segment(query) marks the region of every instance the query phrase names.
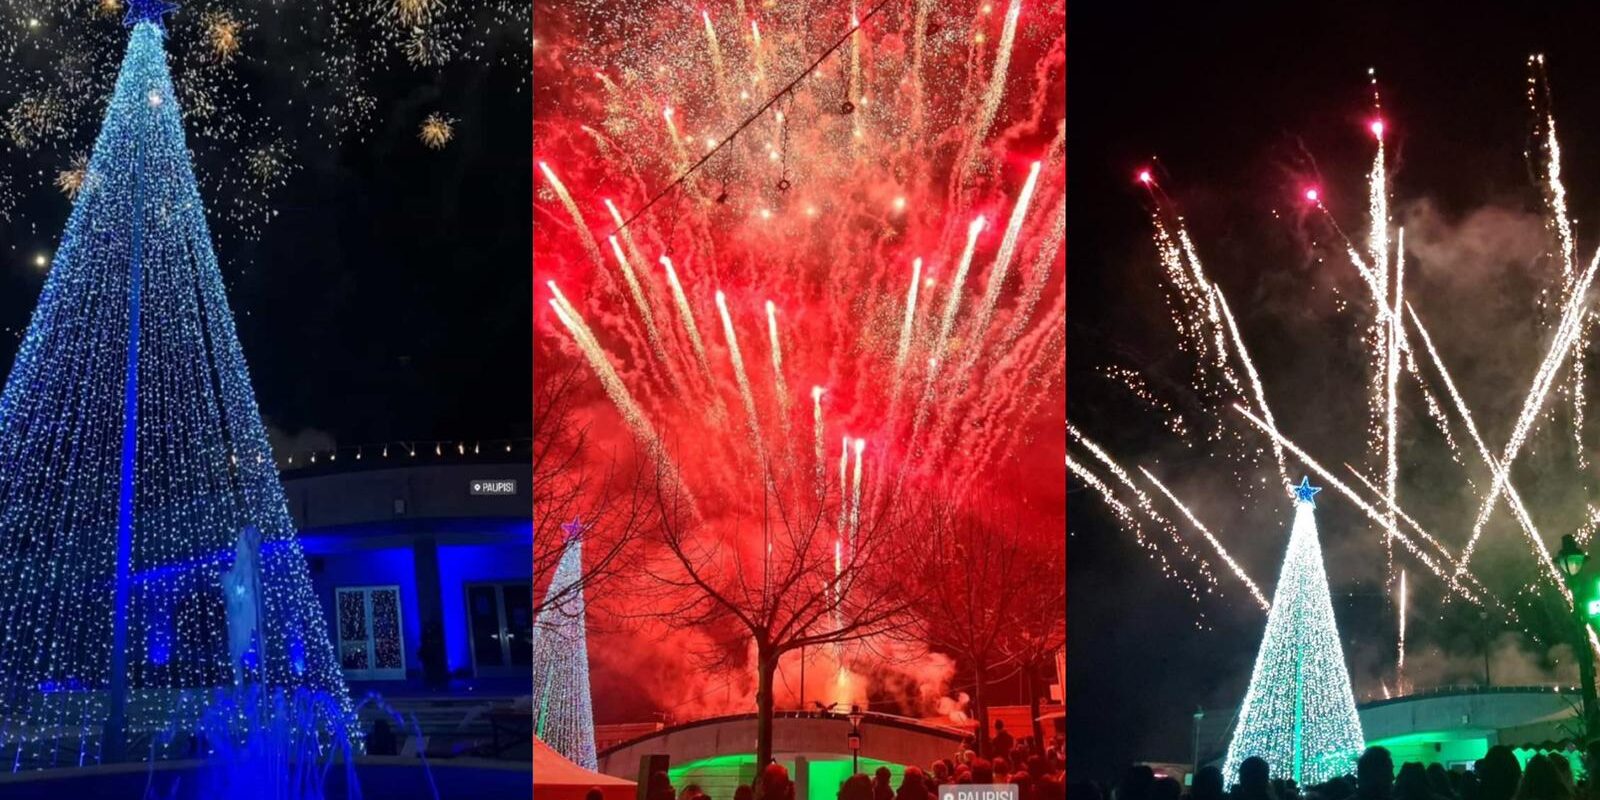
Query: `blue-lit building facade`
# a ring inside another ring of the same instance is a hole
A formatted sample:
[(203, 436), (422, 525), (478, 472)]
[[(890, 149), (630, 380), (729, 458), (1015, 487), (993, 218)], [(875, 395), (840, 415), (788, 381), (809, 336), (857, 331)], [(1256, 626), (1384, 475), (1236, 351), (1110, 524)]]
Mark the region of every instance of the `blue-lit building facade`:
[(531, 535), (528, 462), (442, 462), (419, 455), (415, 461), (352, 462), (283, 472), (283, 484), (338, 657), (353, 691), (365, 686), (389, 696), (426, 689), (424, 648), (441, 649), (451, 692), (470, 692), (487, 687), (525, 684), (531, 664)]

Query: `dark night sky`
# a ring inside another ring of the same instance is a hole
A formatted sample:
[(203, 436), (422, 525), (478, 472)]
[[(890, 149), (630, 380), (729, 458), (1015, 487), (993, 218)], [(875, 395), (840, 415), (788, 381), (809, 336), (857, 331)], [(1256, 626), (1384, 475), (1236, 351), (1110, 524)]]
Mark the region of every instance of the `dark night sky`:
[[(1368, 67), (1377, 68), (1395, 158), (1396, 209), (1426, 201), (1447, 221), (1488, 206), (1538, 213), (1539, 196), (1523, 153), (1530, 132), (1524, 60), (1533, 51), (1547, 54), (1581, 258), (1592, 255), (1600, 193), (1589, 177), (1600, 173), (1600, 60), (1593, 38), (1600, 15), (1552, 4), (1535, 14), (1463, 6), (1327, 4), (1320, 12), (1294, 4), (1191, 4), (1158, 13), (1143, 4), (1077, 3), (1069, 20), (1069, 387), (1069, 418), (1121, 456), (1138, 456), (1163, 434), (1148, 415), (1137, 415), (1095, 370), (1111, 364), (1133, 366), (1181, 384), (1188, 374), (1164, 357), (1171, 346), (1143, 193), (1133, 182), (1134, 173), (1158, 153), (1166, 187), (1187, 215), (1211, 274), (1229, 295), (1263, 372), (1281, 424), (1317, 452), (1343, 452), (1339, 431), (1360, 430), (1362, 393), (1339, 383), (1351, 370), (1348, 342), (1320, 342), (1318, 331), (1350, 332), (1352, 325), (1284, 314), (1299, 287), (1339, 282), (1321, 275), (1289, 223), (1274, 223), (1268, 211), (1285, 208), (1314, 175), (1313, 155), (1332, 208), (1347, 229), (1364, 223), (1363, 179), (1371, 157)], [(1188, 761), (1191, 712), (1239, 702), (1263, 622), (1224, 581), (1225, 596), (1192, 601), (1114, 523), (1092, 491), (1073, 480), (1069, 502), (1070, 769), (1077, 778), (1102, 778), (1133, 759)], [(1369, 575), (1347, 569), (1358, 520), (1337, 501), (1318, 510), (1341, 627), (1348, 643), (1382, 610)], [(1268, 593), (1282, 553), (1281, 527), (1226, 536)], [(1504, 421), (1502, 392), (1518, 397), (1532, 371), (1515, 373), (1510, 389), (1483, 380), (1465, 390), (1470, 403)], [(1467, 324), (1465, 306), (1430, 309), (1439, 328)], [(1446, 347), (1446, 361), (1473, 361), (1460, 344)], [(1497, 420), (1485, 437), (1503, 443), (1507, 425)], [(1224, 530), (1226, 518), (1215, 507), (1210, 516)]]
[[(527, 436), (530, 430), (531, 298), (530, 284), (531, 106), (525, 57), (459, 63), (424, 73), (399, 64), (372, 84), (379, 103), (371, 129), (330, 144), (307, 140), (294, 151), (300, 167), (272, 202), (279, 214), (253, 243), (228, 235), (214, 214), (209, 216), (261, 411), (269, 426), (290, 435), (321, 431), (343, 445), (402, 439), (490, 439)], [(48, 190), (25, 200), (15, 223), (0, 228), (0, 328), (24, 329), (44, 278), (32, 263), (35, 253), (53, 248), (70, 208), (65, 199)], [(455, 139), (442, 151), (427, 150), (416, 138), (419, 120), (435, 109), (456, 117)], [(0, 371), (8, 371), (18, 340), (6, 335), (0, 338)], [(494, 57), (528, 44), (509, 34), (489, 45)], [(274, 58), (293, 58), (294, 40), (273, 41)], [(280, 123), (294, 130), (308, 120), (287, 116)], [(263, 107), (282, 109), (281, 98), (263, 96)]]

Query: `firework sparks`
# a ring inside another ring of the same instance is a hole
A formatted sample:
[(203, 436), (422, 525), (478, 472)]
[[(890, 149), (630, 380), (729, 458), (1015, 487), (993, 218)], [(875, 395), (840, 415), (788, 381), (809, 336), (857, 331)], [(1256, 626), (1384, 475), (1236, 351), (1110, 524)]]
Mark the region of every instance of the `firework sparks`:
[(1270, 604), (1260, 589), (1226, 550), (1221, 543), (1187, 506), (1180, 501), (1170, 490), (1144, 467), (1139, 467), (1139, 471), (1190, 521), (1245, 586), (1263, 611), (1270, 610)]
[[(1064, 44), (1054, 9), (1017, 16), (1010, 68), (997, 91), (992, 122), (979, 124), (994, 75), (994, 43), (978, 57), (965, 36), (925, 35), (928, 28), (971, 31), (969, 11), (930, 4), (914, 17), (881, 3), (859, 13), (787, 3), (701, 8), (662, 3), (614, 4), (580, 0), (549, 11), (554, 36), (539, 45), (561, 57), (534, 61), (552, 102), (534, 121), (540, 157), (562, 167), (568, 197), (583, 211), (604, 206), (617, 242), (602, 266), (588, 257), (585, 234), (552, 181), (534, 208), (535, 244), (541, 278), (556, 278), (606, 347), (643, 414), (682, 443), (673, 452), (686, 481), (717, 501), (719, 524), (758, 510), (764, 489), (818, 504), (844, 559), (853, 558), (851, 532), (865, 532), (879, 510), (946, 487), (1011, 494), (1018, 489), (1003, 476), (1035, 454), (1030, 433), (1060, 395), (1065, 344), (1064, 255), (1053, 224), (1064, 192), (1059, 110), (1047, 101), (1065, 81), (1051, 49)], [(588, 359), (560, 317), (543, 314), (540, 325), (562, 335), (550, 346), (565, 358)], [(1016, 220), (1011, 252), (979, 235), (999, 208)], [(619, 275), (618, 249), (630, 265), (659, 263), (661, 271), (636, 271), (644, 303)], [(654, 315), (665, 359), (654, 357), (645, 315)], [(682, 366), (686, 391), (669, 391), (668, 367)], [(755, 336), (764, 341), (771, 358), (744, 358)], [(717, 314), (718, 335), (700, 329), (706, 314)], [(766, 451), (787, 469), (766, 470)], [(756, 542), (731, 541), (733, 548), (755, 552)], [(958, 190), (951, 175), (968, 173)]]
[(428, 115), (419, 127), (418, 139), (426, 146), (435, 150), (443, 149), (455, 137), (454, 120), (446, 115), (436, 112)]
[(239, 52), (242, 45), (242, 36), (246, 28), (241, 22), (226, 11), (208, 11), (203, 16), (202, 24), (204, 29), (206, 41), (212, 55), (219, 64), (228, 64)]
[(88, 178), (88, 160), (86, 155), (81, 154), (74, 157), (69, 167), (58, 172), (55, 182), (58, 189), (70, 199), (75, 199), (83, 189)]

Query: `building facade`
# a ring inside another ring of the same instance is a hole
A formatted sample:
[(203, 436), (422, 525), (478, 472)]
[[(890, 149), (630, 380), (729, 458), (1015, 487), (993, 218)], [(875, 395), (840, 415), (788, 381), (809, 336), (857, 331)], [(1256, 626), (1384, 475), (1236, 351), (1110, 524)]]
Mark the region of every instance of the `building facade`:
[(414, 464), (387, 462), (364, 469), (359, 462), (286, 472), (283, 483), (313, 579), (347, 678), (357, 690), (365, 684), (387, 696), (446, 689), (438, 680), (427, 681), (430, 662), (448, 672), (450, 693), (467, 693), (494, 688), (496, 694), (524, 694), (532, 653), (531, 535), (528, 462), (459, 460), (445, 463), (419, 457)]

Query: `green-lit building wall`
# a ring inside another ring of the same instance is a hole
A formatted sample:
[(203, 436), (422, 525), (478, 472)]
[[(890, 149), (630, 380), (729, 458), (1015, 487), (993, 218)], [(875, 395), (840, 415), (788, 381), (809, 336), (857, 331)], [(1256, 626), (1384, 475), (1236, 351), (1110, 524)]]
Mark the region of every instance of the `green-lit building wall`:
[[(712, 798), (731, 798), (737, 786), (752, 778), (755, 768), (755, 754), (739, 754), (699, 760), (670, 768), (668, 772), (670, 780), (681, 791), (687, 784), (697, 784)], [(851, 775), (852, 761), (846, 757), (820, 760), (807, 760), (806, 774), (802, 776), (794, 760), (779, 760), (789, 771), (791, 778), (805, 783), (805, 796), (796, 800), (836, 800), (840, 785)], [(904, 765), (863, 757), (860, 761), (860, 770), (870, 776), (880, 767), (887, 767), (891, 774), (891, 785), (897, 788), (905, 769)]]

